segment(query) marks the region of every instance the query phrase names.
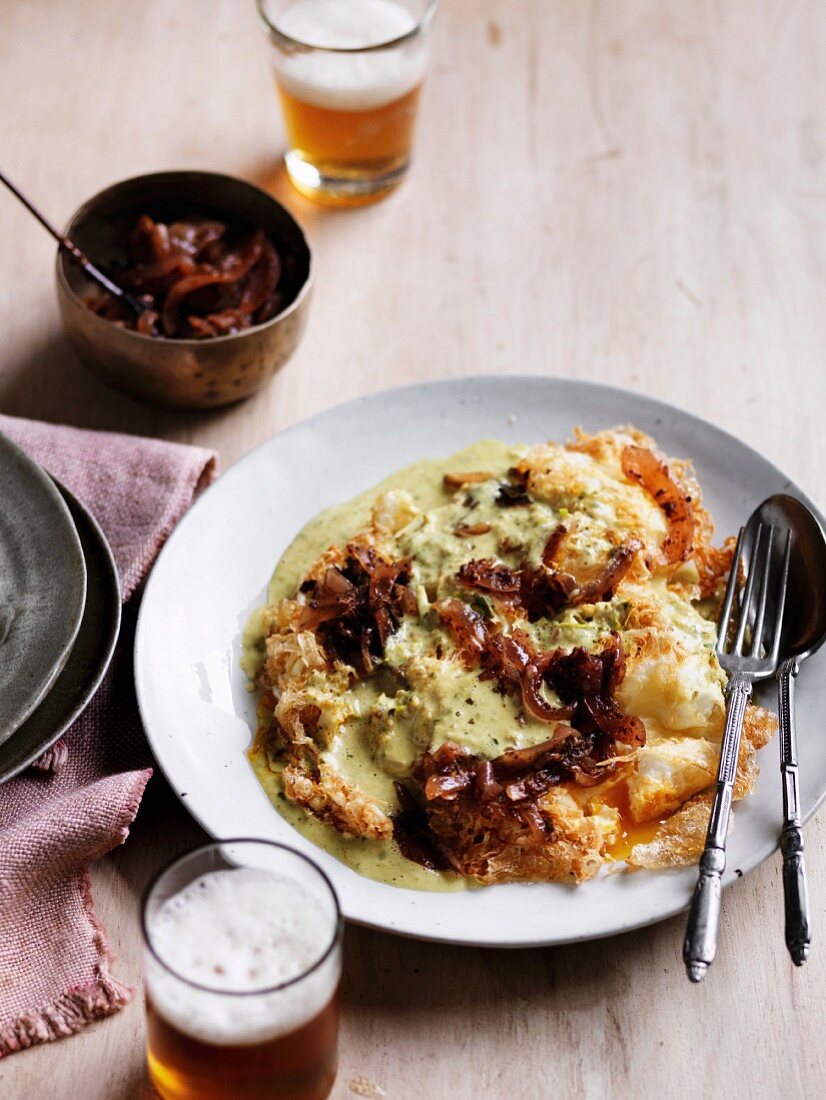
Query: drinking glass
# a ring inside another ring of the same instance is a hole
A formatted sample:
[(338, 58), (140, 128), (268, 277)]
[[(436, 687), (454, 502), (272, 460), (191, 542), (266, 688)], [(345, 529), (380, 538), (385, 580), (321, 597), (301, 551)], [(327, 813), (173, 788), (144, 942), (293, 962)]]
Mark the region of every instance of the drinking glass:
[(268, 41), (275, 82), (281, 103), (288, 145), (285, 160), (290, 179), (301, 193), (324, 204), (351, 205), (374, 201), (397, 187), (408, 170), (420, 91), (428, 64), (429, 33), (438, 0), (255, 0)]
[(158, 875), (147, 891), (142, 904), (148, 1067), (153, 1086), (164, 1100), (315, 1100), (329, 1096), (336, 1075), (342, 923), (337, 896), (327, 876), (308, 857), (280, 844), (239, 838), (208, 844), (180, 857)]

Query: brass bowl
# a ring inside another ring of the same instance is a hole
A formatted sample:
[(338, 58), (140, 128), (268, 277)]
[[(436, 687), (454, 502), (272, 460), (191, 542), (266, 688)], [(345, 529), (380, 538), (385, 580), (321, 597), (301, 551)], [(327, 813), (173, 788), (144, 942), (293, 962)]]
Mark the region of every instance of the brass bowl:
[(288, 210), (267, 193), (240, 179), (201, 171), (173, 171), (140, 176), (112, 185), (83, 204), (69, 222), (66, 234), (100, 266), (113, 269), (126, 260), (125, 248), (129, 233), (142, 212), (163, 220), (197, 214), (228, 222), (234, 228), (260, 228), (268, 233), (279, 252), (293, 257), (289, 304), (273, 319), (235, 334), (202, 340), (152, 337), (119, 327), (88, 309), (82, 300), (96, 290), (82, 271), (60, 250), (56, 259), (57, 294), (63, 323), (74, 348), (93, 373), (112, 386), (155, 403), (178, 408), (214, 408), (236, 402), (255, 392), (285, 363), (300, 341), (306, 322), (313, 276), (311, 252), (303, 231)]

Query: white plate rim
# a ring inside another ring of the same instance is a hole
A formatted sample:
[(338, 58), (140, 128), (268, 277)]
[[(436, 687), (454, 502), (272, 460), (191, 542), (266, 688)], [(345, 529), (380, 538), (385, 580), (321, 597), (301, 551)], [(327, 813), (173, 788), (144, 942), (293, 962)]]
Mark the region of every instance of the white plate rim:
[[(750, 457), (776, 477), (772, 492), (792, 492), (806, 503), (826, 528), (823, 514), (809, 496), (782, 470), (736, 436), (708, 420), (669, 403), (632, 390), (582, 379), (528, 373), (515, 375), (488, 374), (447, 378), (383, 389), (322, 410), (263, 441), (235, 463), (198, 499), (165, 544), (147, 581), (138, 618), (135, 640), (135, 684), (139, 710), (149, 742), (160, 768), (188, 810), (207, 832), (217, 838), (229, 839), (230, 833), (214, 828), (213, 808), (205, 809), (180, 793), (181, 776), (175, 771), (158, 738), (144, 672), (150, 628), (148, 622), (155, 592), (166, 563), (219, 486), (232, 479), (245, 465), (254, 463), (257, 457), (297, 433), (313, 429), (329, 417), (353, 412), (368, 404), (420, 393), (440, 393), (499, 385), (514, 389), (530, 384), (616, 399), (619, 403), (630, 401), (652, 416), (676, 417), (679, 424), (709, 433), (744, 457)], [(286, 823), (287, 834), (280, 829), (271, 837), (292, 844), (322, 864), (337, 886), (345, 918), (356, 923), (412, 938), (473, 946), (508, 947), (531, 947), (570, 943), (619, 934), (666, 920), (686, 910), (696, 873), (694, 869), (606, 877), (614, 880), (638, 881), (646, 877), (682, 885), (670, 903), (661, 905), (655, 913), (614, 920), (595, 931), (525, 935), (518, 932), (468, 934), (414, 917), (388, 916), (350, 903), (347, 878), (371, 883), (306, 841)], [(376, 884), (384, 894), (417, 896), (413, 909), (432, 910), (434, 899), (483, 899), (494, 891), (576, 891), (577, 897), (606, 881), (605, 877), (575, 888), (547, 884), (501, 886), (450, 894), (412, 892)], [(723, 880), (726, 888), (753, 870), (778, 850), (779, 836), (756, 857), (739, 860), (735, 871), (731, 860)], [(826, 798), (826, 781), (805, 805), (804, 821), (809, 820)], [(403, 462), (377, 471), (375, 483)], [(774, 762), (763, 756), (764, 774), (770, 773)], [(232, 835), (249, 835), (241, 825)], [(272, 812), (279, 823), (284, 821), (274, 808)], [(572, 419), (568, 431), (572, 431), (576, 421)]]

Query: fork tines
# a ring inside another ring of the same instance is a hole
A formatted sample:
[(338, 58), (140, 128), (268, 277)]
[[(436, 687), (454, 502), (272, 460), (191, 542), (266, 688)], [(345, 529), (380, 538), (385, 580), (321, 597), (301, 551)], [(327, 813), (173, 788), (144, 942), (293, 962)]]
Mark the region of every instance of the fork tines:
[[(787, 531), (779, 570), (773, 586), (771, 580), (773, 557), (780, 533), (776, 526), (760, 523), (756, 529), (752, 546), (747, 546), (746, 528), (740, 529), (720, 620), (716, 652), (721, 665), (727, 671), (761, 672), (767, 667), (773, 668), (777, 663), (791, 543), (791, 532)], [(771, 609), (767, 636), (765, 639), (767, 608)], [(741, 570), (746, 574), (746, 584), (740, 589)]]

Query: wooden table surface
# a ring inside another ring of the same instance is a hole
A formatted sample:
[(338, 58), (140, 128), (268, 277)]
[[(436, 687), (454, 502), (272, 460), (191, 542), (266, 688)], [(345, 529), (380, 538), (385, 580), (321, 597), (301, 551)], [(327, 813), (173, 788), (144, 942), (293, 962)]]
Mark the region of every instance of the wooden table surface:
[[(235, 408), (207, 415), (167, 413), (118, 396), (87, 375), (62, 338), (52, 283), (53, 248), (43, 232), (2, 193), (0, 411), (56, 421), (202, 443), (219, 449), (223, 469), (269, 435), (324, 407), (397, 383), (471, 373), (543, 372), (604, 381), (669, 400), (730, 430), (777, 462), (824, 504), (826, 496), (825, 372), (826, 156), (826, 6), (816, 0), (534, 0), (445, 0), (439, 14), (412, 178), (394, 197), (374, 207), (344, 213), (318, 210), (292, 192), (279, 166), (280, 124), (251, 0), (0, 1), (0, 102), (3, 106), (2, 166), (59, 222), (90, 194), (114, 180), (158, 168), (220, 169), (270, 187), (302, 219), (314, 242), (319, 270), (310, 327), (299, 352), (265, 391)], [(807, 828), (808, 858), (818, 935), (812, 960), (795, 973), (783, 948), (781, 890), (777, 857), (726, 893), (719, 960), (703, 986), (688, 987), (680, 961), (683, 919), (581, 947), (508, 952), (425, 945), (351, 927), (348, 932), (338, 1100), (357, 1095), (417, 1100), (695, 1096), (821, 1096), (826, 1072), (826, 818)], [(108, 1100), (146, 1095), (140, 997), (119, 1014), (70, 1039), (15, 1055), (0, 1064), (0, 1096), (23, 1100)], [(138, 895), (156, 867), (203, 836), (159, 777), (154, 779), (127, 844), (93, 869), (94, 895), (124, 980), (139, 983)], [(773, 749), (762, 782), (775, 782)]]

